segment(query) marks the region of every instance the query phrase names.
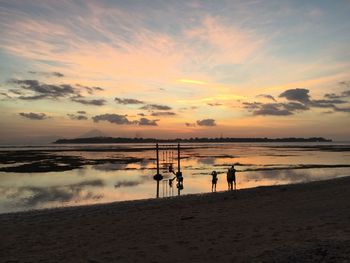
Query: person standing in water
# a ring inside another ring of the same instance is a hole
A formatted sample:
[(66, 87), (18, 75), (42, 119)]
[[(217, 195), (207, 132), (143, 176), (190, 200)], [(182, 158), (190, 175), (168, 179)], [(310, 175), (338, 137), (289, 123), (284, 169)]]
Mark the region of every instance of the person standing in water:
[(235, 170), (234, 165), (232, 165), (230, 169), (229, 167), (227, 174), (228, 190), (233, 190), (233, 185), (234, 183), (234, 188), (236, 191), (236, 177), (235, 172), (236, 174), (236, 168)]
[(216, 192), (216, 187), (218, 179), (217, 177), (217, 173), (218, 172), (214, 171), (211, 173), (212, 177), (212, 192)]

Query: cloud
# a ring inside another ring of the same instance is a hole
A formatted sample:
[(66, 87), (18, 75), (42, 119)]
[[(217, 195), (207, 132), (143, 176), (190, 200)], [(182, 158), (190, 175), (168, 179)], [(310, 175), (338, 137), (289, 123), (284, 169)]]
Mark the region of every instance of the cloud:
[(103, 91), (104, 89), (100, 87), (92, 86), (94, 87), (85, 86), (80, 84), (76, 84), (76, 86), (81, 88), (85, 89), (87, 93), (91, 95), (94, 94), (95, 91)]
[(158, 126), (157, 123), (157, 121), (160, 121), (158, 120), (150, 120), (146, 118), (141, 118), (138, 122), (139, 125), (144, 126)]
[(22, 93), (22, 92), (16, 89), (9, 89), (9, 92), (14, 94), (17, 95), (21, 95)]
[(63, 74), (59, 72), (52, 72), (52, 75), (58, 77), (64, 77), (64, 74)]
[(43, 99), (47, 98), (46, 95), (36, 95), (32, 96), (19, 96), (18, 98), (22, 100), (36, 100)]
[(339, 99), (343, 97), (340, 95), (338, 95), (334, 93), (328, 93), (324, 95), (325, 98), (330, 99)]
[(345, 90), (347, 91), (343, 91), (341, 94), (329, 93), (328, 93), (323, 96), (327, 99), (340, 99), (350, 97), (350, 90)]
[(272, 100), (275, 102), (276, 102), (276, 100), (272, 95), (264, 94), (259, 94), (261, 95), (257, 95), (257, 97), (260, 97)]
[(195, 110), (199, 108), (198, 106), (193, 106), (189, 107), (180, 107), (179, 110), (182, 111), (186, 111)]
[(20, 116), (33, 120), (43, 120), (49, 118), (45, 113), (35, 113), (29, 112), (31, 113), (19, 113)]
[(299, 111), (304, 111), (309, 109), (309, 107), (308, 106), (298, 102), (278, 103), (262, 103), (254, 102), (252, 103), (246, 102), (243, 103), (245, 109), (246, 109), (254, 114), (252, 115), (263, 115), (282, 116), (286, 116), (294, 114), (294, 112)]
[(343, 104), (348, 102), (344, 100), (334, 99), (330, 99), (324, 100), (324, 99), (322, 100), (314, 100), (310, 101), (309, 105), (313, 107), (326, 108), (334, 108), (335, 106), (335, 104)]
[[(263, 42), (254, 40), (252, 35), (231, 24), (229, 24), (217, 17), (209, 15), (205, 15), (202, 19), (201, 23), (185, 31), (185, 35), (188, 40), (192, 50), (196, 55), (196, 60), (200, 60), (202, 65), (204, 61), (213, 66), (225, 64), (239, 64), (245, 61), (258, 47)], [(212, 52), (208, 52), (209, 49)]]
[(86, 111), (77, 111), (78, 114), (86, 114)]
[(288, 109), (283, 108), (283, 104), (273, 103), (269, 103), (267, 104), (263, 104), (257, 109), (253, 111), (253, 114), (256, 115), (266, 115), (283, 116), (291, 115), (294, 113), (290, 110), (286, 110)]
[(174, 116), (177, 114), (174, 112), (166, 111), (164, 112), (153, 112), (152, 111), (151, 116)]
[(186, 122), (185, 125), (188, 127), (194, 127), (197, 125), (194, 123), (190, 123)]
[(331, 94), (325, 94), (324, 97), (329, 99), (316, 100), (312, 99), (311, 99), (308, 89), (302, 89), (299, 88), (295, 89), (291, 89), (287, 90), (281, 94), (280, 95), (279, 97), (283, 97), (289, 100), (293, 101), (297, 101), (309, 107), (330, 108), (334, 108), (336, 104), (342, 104), (347, 103), (347, 101), (338, 99), (343, 98), (347, 96), (347, 91), (343, 92), (340, 96), (333, 93)]
[[(79, 89), (69, 84), (62, 84), (58, 85), (42, 83), (37, 80), (27, 80), (11, 79), (8, 83), (17, 85), (17, 89), (11, 89), (10, 91), (15, 94), (20, 96), (15, 97), (18, 99), (25, 100), (55, 99), (68, 98), (72, 101), (86, 105), (102, 106), (106, 104), (106, 100), (102, 99), (86, 99), (81, 93)], [(99, 87), (89, 87), (76, 84), (77, 87), (84, 88), (89, 94), (93, 94), (94, 90), (104, 90)]]
[(202, 120), (197, 120), (197, 125), (202, 126), (216, 126), (215, 120), (213, 119), (204, 119)]
[(256, 109), (259, 109), (263, 104), (264, 103), (256, 102), (243, 102), (242, 104), (245, 106), (243, 107), (249, 111), (252, 111)]
[(71, 114), (67, 114), (67, 117), (68, 115), (70, 119), (75, 120), (87, 120), (88, 118), (86, 116), (82, 115)]
[(114, 124), (123, 125), (127, 125), (136, 124), (139, 122), (135, 121), (129, 121), (126, 117), (125, 115), (113, 114), (103, 114), (101, 115), (97, 115), (93, 117), (92, 118), (94, 122), (105, 121), (107, 121)]
[(289, 102), (287, 103), (277, 103), (275, 104), (281, 106), (279, 107), (283, 107), (287, 110), (292, 111), (294, 112), (295, 111), (302, 111), (309, 110), (309, 109), (308, 105), (302, 104), (303, 103), (293, 102)]
[(116, 97), (115, 99), (116, 103), (121, 104), (127, 105), (128, 104), (144, 104), (144, 102), (136, 99), (126, 98), (120, 98)]
[(59, 72), (48, 72), (32, 71), (28, 71), (28, 73), (36, 75), (40, 75), (43, 76), (48, 77), (52, 76), (61, 78), (64, 77), (64, 74), (63, 74)]
[(298, 88), (294, 89), (290, 89), (285, 91), (279, 95), (279, 97), (283, 97), (287, 99), (288, 100), (296, 101), (306, 104), (304, 103), (308, 103), (310, 100), (309, 91), (310, 90), (301, 88)]
[(0, 95), (8, 99), (9, 99), (13, 98), (5, 92), (0, 92)]
[(144, 106), (139, 109), (146, 110), (171, 110), (172, 108), (168, 106), (164, 105), (152, 104), (148, 104)]
[(106, 104), (106, 100), (104, 99), (87, 99), (83, 98), (80, 96), (77, 98), (72, 98), (72, 101), (86, 105), (102, 106)]
[(215, 107), (213, 106), (220, 106), (224, 104), (218, 103), (207, 103), (207, 105)]
[(140, 120), (132, 120), (134, 121), (129, 120), (126, 116), (128, 115), (110, 114), (103, 114), (101, 115), (97, 115), (93, 117), (92, 118), (94, 122), (105, 121), (107, 121), (114, 124), (123, 125), (137, 125), (137, 124), (141, 126), (157, 126), (157, 122), (160, 119), (152, 120), (145, 118), (140, 118)]
[(14, 93), (20, 94), (19, 99), (26, 100), (50, 99), (56, 99), (65, 97), (74, 96), (80, 95), (78, 90), (68, 84), (55, 85), (42, 83), (36, 80), (26, 80), (12, 79), (8, 82), (16, 85), (21, 89), (16, 89)]
[(340, 108), (336, 106), (339, 104), (344, 104), (349, 101), (338, 99), (340, 98), (344, 98), (350, 95), (350, 92), (346, 91), (342, 92), (340, 95), (332, 93), (328, 93), (323, 96), (327, 99), (322, 99), (316, 100), (311, 98), (308, 89), (302, 89), (298, 88), (296, 89), (290, 89), (285, 91), (281, 93), (279, 97), (286, 98), (289, 102), (276, 103), (247, 102), (243, 102), (244, 108), (253, 113), (253, 115), (262, 115), (285, 116), (292, 115), (296, 112), (310, 110), (310, 108), (330, 108), (335, 110), (333, 111), (347, 112), (348, 108)]

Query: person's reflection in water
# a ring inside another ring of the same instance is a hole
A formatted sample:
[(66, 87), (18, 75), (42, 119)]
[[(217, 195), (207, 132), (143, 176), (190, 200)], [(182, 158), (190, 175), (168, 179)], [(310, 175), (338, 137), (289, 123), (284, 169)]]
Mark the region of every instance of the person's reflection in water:
[(234, 165), (232, 165), (230, 169), (229, 167), (227, 174), (228, 190), (233, 190), (233, 185), (234, 183), (234, 188), (236, 191), (236, 177), (235, 172), (236, 174), (236, 168), (235, 170)]
[(218, 179), (217, 177), (217, 173), (218, 172), (214, 171), (211, 173), (212, 177), (212, 192), (216, 192), (216, 187)]

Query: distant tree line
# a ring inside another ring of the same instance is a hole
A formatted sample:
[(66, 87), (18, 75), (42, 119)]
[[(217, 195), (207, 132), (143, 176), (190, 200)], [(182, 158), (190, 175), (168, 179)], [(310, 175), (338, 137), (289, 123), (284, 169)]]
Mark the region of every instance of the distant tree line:
[(176, 142), (185, 143), (195, 143), (197, 142), (202, 143), (206, 143), (229, 142), (236, 142), (234, 143), (245, 142), (260, 143), (267, 142), (331, 142), (332, 140), (321, 137), (299, 138), (292, 137), (284, 138), (222, 138), (197, 138), (199, 137), (185, 139), (181, 138), (171, 139), (142, 138), (138, 138), (106, 137), (93, 137), (91, 138), (86, 138), (64, 139), (60, 139), (54, 142), (58, 144), (68, 144), (99, 143), (103, 144), (112, 143), (174, 143), (178, 143)]

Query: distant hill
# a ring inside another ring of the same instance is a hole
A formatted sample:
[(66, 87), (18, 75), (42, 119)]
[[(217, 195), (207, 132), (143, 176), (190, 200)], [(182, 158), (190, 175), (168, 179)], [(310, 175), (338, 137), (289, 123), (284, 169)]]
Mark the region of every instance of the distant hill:
[(104, 144), (113, 143), (157, 143), (155, 142), (164, 143), (169, 143), (184, 142), (193, 143), (198, 142), (203, 143), (207, 143), (228, 142), (262, 142), (260, 143), (269, 142), (331, 142), (332, 140), (320, 137), (302, 138), (293, 138), (295, 137), (287, 138), (201, 138), (177, 139), (167, 139), (145, 138), (128, 138), (116, 137), (118, 138), (110, 137), (91, 137), (89, 138), (62, 139), (60, 139), (55, 141), (54, 143), (61, 144), (68, 143), (72, 144), (87, 143), (106, 143)]

